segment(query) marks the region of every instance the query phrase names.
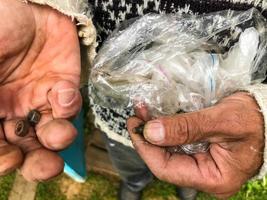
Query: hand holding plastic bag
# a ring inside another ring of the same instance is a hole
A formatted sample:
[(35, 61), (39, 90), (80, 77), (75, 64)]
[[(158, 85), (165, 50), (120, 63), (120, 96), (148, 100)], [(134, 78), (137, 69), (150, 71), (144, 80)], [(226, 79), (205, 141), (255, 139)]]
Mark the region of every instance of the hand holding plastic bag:
[(104, 44), (97, 57), (91, 76), (91, 81), (93, 85), (93, 96), (95, 103), (106, 107), (115, 108), (132, 107), (137, 100), (147, 104), (150, 115), (154, 117), (173, 114), (179, 112), (187, 112), (196, 111), (214, 104), (224, 97), (250, 84), (261, 82), (265, 77), (266, 68), (267, 28), (266, 21), (257, 10), (252, 9), (244, 12), (232, 11), (223, 11), (204, 15), (194, 16), (166, 15), (148, 14), (129, 25), (123, 26), (115, 32)]

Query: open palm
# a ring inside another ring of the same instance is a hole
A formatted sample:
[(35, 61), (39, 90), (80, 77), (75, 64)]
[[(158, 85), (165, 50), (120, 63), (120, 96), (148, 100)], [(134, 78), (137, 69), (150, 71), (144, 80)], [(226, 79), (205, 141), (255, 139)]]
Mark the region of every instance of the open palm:
[[(79, 111), (81, 104), (81, 97), (78, 90), (80, 77), (80, 62), (79, 45), (76, 28), (75, 24), (67, 17), (48, 7), (26, 4), (16, 0), (0, 0), (0, 34), (0, 117), (1, 121), (0, 128), (0, 175), (5, 174), (17, 168), (21, 167), (21, 172), (27, 180), (45, 180), (57, 175), (63, 170), (63, 161), (54, 151), (64, 148), (72, 142), (76, 135), (76, 131), (72, 125), (66, 119), (73, 116)], [(16, 136), (14, 131), (17, 120), (25, 117), (31, 109), (38, 109), (42, 114), (42, 118), (36, 127), (31, 129), (29, 134), (25, 137), (20, 137)]]

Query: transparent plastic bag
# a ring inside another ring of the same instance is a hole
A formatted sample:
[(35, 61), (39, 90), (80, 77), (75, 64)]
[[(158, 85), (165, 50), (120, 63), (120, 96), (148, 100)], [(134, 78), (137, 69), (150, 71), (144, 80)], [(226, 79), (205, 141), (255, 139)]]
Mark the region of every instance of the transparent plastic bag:
[[(225, 96), (241, 88), (251, 84), (258, 83), (264, 80), (267, 66), (267, 25), (266, 20), (255, 8), (247, 11), (223, 11), (203, 15), (155, 14), (149, 14), (137, 19), (133, 22), (124, 24), (114, 32), (103, 45), (99, 52), (90, 76), (90, 81), (92, 85), (92, 96), (95, 103), (108, 108), (122, 108), (136, 106), (136, 101), (146, 105), (151, 116), (155, 117), (183, 112), (193, 112), (212, 105)], [(189, 153), (194, 153), (194, 145), (191, 144)], [(184, 145), (186, 150), (190, 146)], [(197, 147), (199, 152), (199, 143)]]

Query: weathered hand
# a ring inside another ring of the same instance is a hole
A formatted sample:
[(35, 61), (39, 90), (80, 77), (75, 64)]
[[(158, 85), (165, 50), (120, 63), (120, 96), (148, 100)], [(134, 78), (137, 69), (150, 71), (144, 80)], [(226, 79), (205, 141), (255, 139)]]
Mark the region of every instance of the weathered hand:
[[(256, 174), (263, 162), (264, 133), (263, 118), (255, 101), (249, 94), (240, 92), (223, 99), (216, 105), (198, 112), (190, 113), (158, 118), (147, 122), (145, 126), (144, 133), (145, 141), (143, 137), (133, 133), (133, 128), (138, 126), (142, 121), (138, 118), (130, 118), (128, 121), (128, 128), (134, 145), (136, 149), (151, 170), (158, 178), (180, 186), (191, 187), (210, 193), (218, 197), (223, 198), (229, 197), (238, 191), (243, 183)], [(191, 155), (172, 154), (166, 151), (162, 146), (172, 146), (192, 143), (197, 141), (209, 141), (211, 145), (208, 152)], [(145, 113), (142, 109), (140, 113)]]
[[(79, 91), (80, 69), (80, 63), (79, 44), (75, 25), (71, 19), (48, 7), (35, 5), (29, 3), (27, 4), (17, 0), (0, 0), (0, 7), (0, 113), (0, 175), (4, 175), (17, 168), (20, 168), (21, 172), (26, 179), (39, 181), (48, 179), (57, 175), (62, 171), (64, 162), (54, 151), (64, 148), (72, 142), (76, 135), (76, 130), (66, 119), (73, 116), (79, 111), (81, 104), (81, 97)], [(17, 120), (26, 116), (31, 109), (37, 109), (43, 114), (40, 123), (33, 129), (32, 127), (27, 137), (19, 137), (15, 135), (15, 125)]]

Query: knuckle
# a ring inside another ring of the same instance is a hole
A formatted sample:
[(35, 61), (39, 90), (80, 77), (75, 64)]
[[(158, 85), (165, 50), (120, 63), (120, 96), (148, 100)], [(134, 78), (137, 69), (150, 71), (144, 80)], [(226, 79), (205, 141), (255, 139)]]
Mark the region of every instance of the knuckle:
[[(194, 116), (180, 116), (175, 120), (172, 133), (174, 135), (176, 135), (176, 140), (177, 140), (181, 143), (186, 144), (190, 143), (193, 141), (197, 140), (197, 139), (202, 137), (203, 133), (203, 131), (201, 128), (202, 121), (204, 120), (204, 116), (200, 113), (194, 113)], [(206, 122), (205, 127), (207, 124)]]
[(199, 125), (195, 128), (198, 128), (197, 131), (198, 134), (203, 134), (205, 132), (210, 133), (208, 132), (213, 132), (215, 129), (217, 125), (216, 120), (208, 113), (203, 112), (200, 112), (196, 113), (196, 119), (195, 123)]
[(172, 124), (172, 126), (169, 126), (169, 131), (166, 132), (169, 132), (169, 138), (177, 140), (175, 141), (182, 144), (184, 143), (188, 143), (189, 137), (190, 127), (191, 125), (189, 119), (185, 117), (180, 117), (177, 119), (171, 119), (174, 121), (170, 124)]

